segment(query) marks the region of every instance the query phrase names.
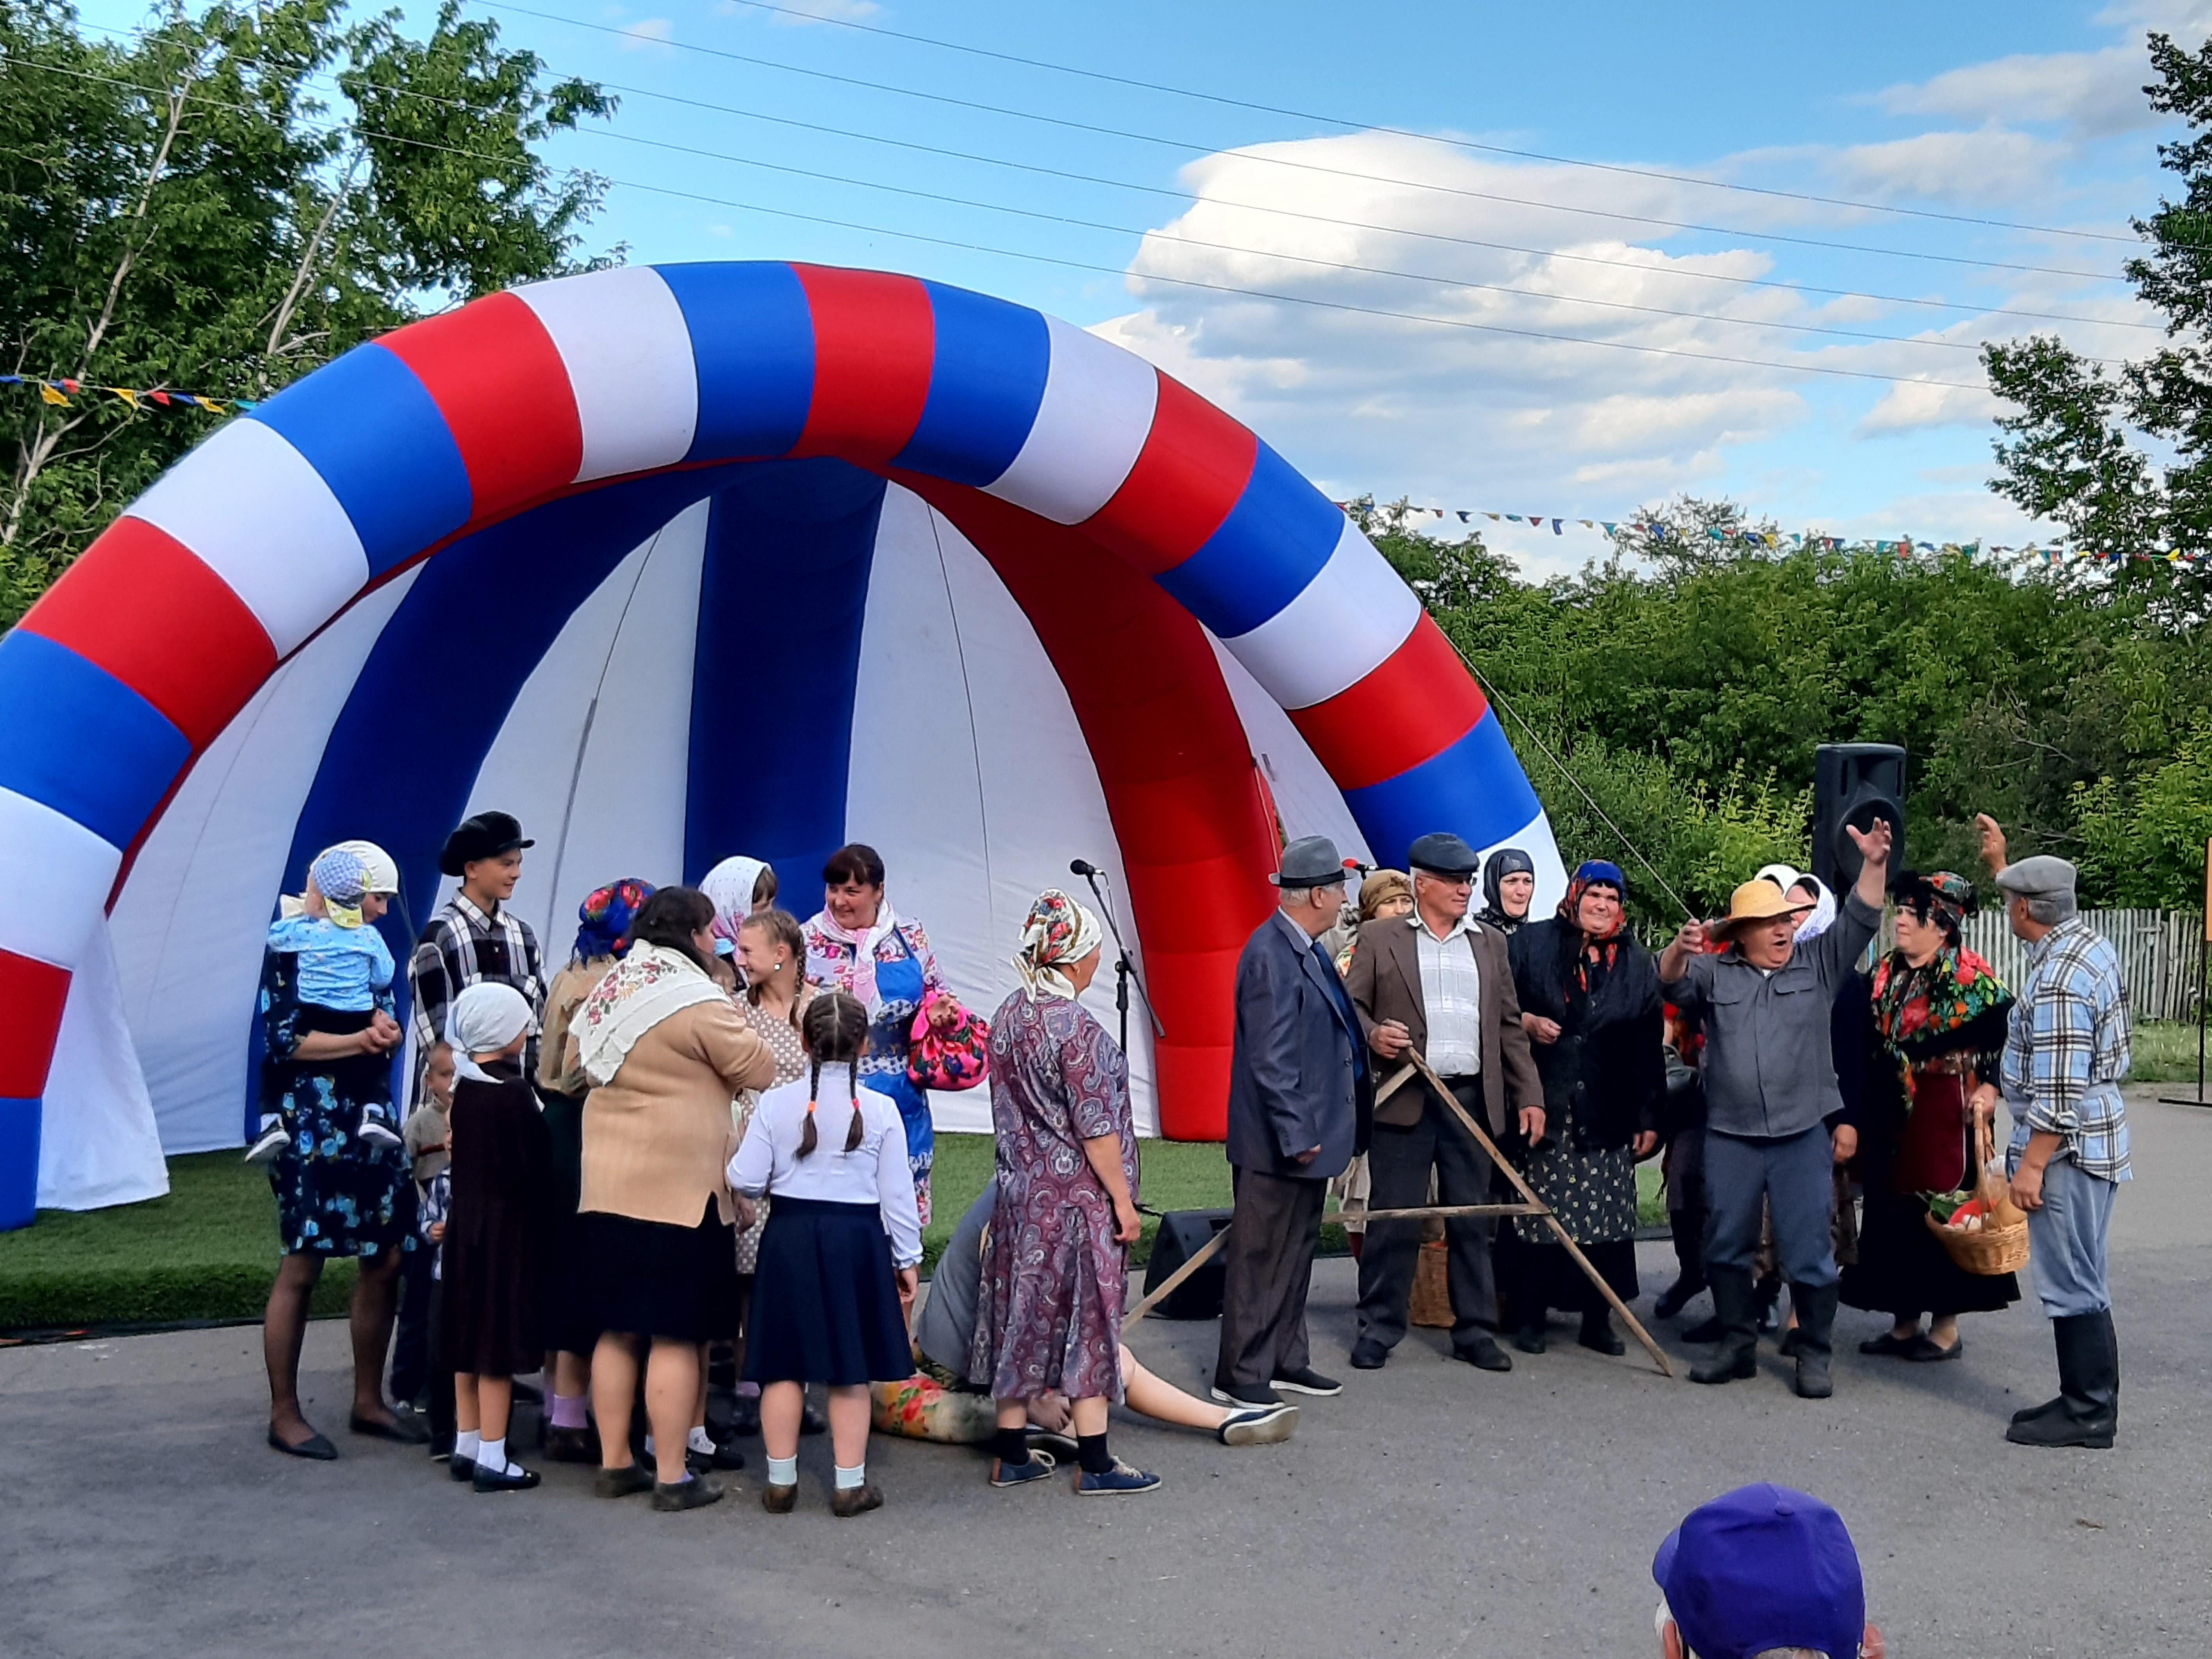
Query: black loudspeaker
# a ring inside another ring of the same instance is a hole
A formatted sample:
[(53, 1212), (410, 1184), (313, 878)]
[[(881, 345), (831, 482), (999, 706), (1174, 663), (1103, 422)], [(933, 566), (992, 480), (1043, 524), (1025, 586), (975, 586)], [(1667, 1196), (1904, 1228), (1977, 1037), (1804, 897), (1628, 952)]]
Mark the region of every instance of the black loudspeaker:
[(1863, 860), (1844, 830), (1846, 825), (1864, 830), (1877, 818), (1888, 818), (1893, 836), (1890, 866), (1893, 872), (1902, 866), (1905, 835), (1906, 752), (1900, 745), (1878, 744), (1833, 744), (1820, 745), (1816, 750), (1814, 813), (1811, 853), (1811, 871), (1834, 890), (1838, 901), (1856, 883)]
[[(1231, 1222), (1231, 1210), (1172, 1212), (1162, 1215), (1146, 1273), (1145, 1292), (1148, 1296)], [(1152, 1310), (1152, 1316), (1176, 1320), (1207, 1320), (1219, 1317), (1223, 1309), (1226, 1264), (1218, 1251)]]

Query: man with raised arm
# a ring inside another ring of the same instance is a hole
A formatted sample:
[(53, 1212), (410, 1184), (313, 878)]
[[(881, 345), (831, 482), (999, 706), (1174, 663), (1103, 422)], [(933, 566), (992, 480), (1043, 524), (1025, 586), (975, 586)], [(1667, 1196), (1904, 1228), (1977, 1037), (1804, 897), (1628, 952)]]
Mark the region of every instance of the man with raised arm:
[[(1887, 820), (1848, 831), (1863, 861), (1835, 926), (1799, 948), (1793, 936), (1809, 903), (1793, 900), (1770, 881), (1754, 878), (1735, 890), (1729, 916), (1715, 923), (1687, 922), (1660, 958), (1662, 994), (1705, 1032), (1703, 1075), (1708, 1115), (1705, 1170), (1710, 1207), (1705, 1244), (1707, 1271), (1723, 1334), (1714, 1356), (1692, 1369), (1692, 1381), (1715, 1384), (1756, 1376), (1757, 1318), (1753, 1272), (1764, 1198), (1771, 1203), (1774, 1237), (1798, 1320), (1796, 1392), (1815, 1400), (1832, 1395), (1831, 1340), (1839, 1276), (1832, 1249), (1833, 1166), (1855, 1151), (1856, 1130), (1838, 1121), (1844, 1114), (1832, 1057), (1829, 1018), (1842, 982), (1879, 930), (1893, 834)], [(1704, 953), (1708, 936), (1729, 941), (1721, 955)]]

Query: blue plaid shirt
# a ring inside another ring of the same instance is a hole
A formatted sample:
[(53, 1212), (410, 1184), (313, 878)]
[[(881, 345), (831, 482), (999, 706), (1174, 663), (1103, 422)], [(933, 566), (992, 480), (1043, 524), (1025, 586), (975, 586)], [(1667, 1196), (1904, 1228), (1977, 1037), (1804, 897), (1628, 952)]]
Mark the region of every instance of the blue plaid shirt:
[(2063, 1153), (2084, 1172), (2112, 1182), (2130, 1179), (2129, 1145), (2124, 1102), (2118, 1085), (2130, 1064), (2129, 1015), (2117, 956), (2109, 944), (2076, 916), (2059, 925), (2028, 950), (2028, 969), (2011, 1014), (2001, 1069), (2002, 1088), (2014, 1120), (2009, 1162), (2014, 1168), (2033, 1132), (2057, 1134)]

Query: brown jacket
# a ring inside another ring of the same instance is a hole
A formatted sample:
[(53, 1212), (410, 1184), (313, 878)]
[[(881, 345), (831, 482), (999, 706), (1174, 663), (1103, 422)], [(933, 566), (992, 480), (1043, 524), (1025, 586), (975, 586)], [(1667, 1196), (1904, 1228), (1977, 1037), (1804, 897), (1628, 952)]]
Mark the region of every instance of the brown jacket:
[[(1543, 1105), (1541, 1085), (1521, 1022), (1519, 1007), (1504, 935), (1477, 923), (1468, 935), (1477, 957), (1480, 981), (1483, 1094), (1488, 1127), (1493, 1137), (1507, 1134), (1521, 1108)], [(1367, 1030), (1395, 1018), (1408, 1030), (1412, 1048), (1425, 1056), (1427, 1029), (1414, 925), (1408, 917), (1372, 921), (1363, 926), (1346, 975), (1347, 990)], [(1407, 1082), (1376, 1104), (1374, 1115), (1377, 1124), (1409, 1127), (1421, 1119), (1423, 1085)], [(1378, 1060), (1378, 1094), (1398, 1068)]]
[(625, 1216), (689, 1228), (698, 1226), (711, 1199), (726, 1223), (735, 1217), (725, 1169), (738, 1144), (732, 1102), (740, 1090), (766, 1087), (775, 1073), (773, 1054), (732, 1002), (719, 998), (688, 1006), (649, 1030), (634, 1043), (610, 1084), (591, 1090), (583, 1111), (580, 1210)]

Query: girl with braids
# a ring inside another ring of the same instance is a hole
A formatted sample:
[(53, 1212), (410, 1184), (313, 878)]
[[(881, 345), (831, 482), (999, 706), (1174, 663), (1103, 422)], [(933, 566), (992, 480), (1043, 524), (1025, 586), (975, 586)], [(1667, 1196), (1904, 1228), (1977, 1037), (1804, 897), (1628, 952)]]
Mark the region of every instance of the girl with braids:
[(870, 1382), (902, 1382), (914, 1368), (903, 1312), (915, 1296), (922, 1240), (904, 1127), (897, 1103), (860, 1081), (855, 1067), (866, 1047), (870, 1020), (866, 1007), (848, 993), (817, 994), (799, 1018), (808, 1076), (763, 1093), (728, 1171), (743, 1224), (750, 1224), (753, 1200), (767, 1194), (773, 1201), (760, 1244), (744, 1367), (745, 1377), (762, 1385), (761, 1419), (769, 1471), (762, 1503), (772, 1513), (789, 1513), (797, 1503), (796, 1457), (805, 1383), (825, 1383), (836, 1468), (832, 1513), (845, 1519), (882, 1506), (882, 1494), (865, 1479)]

